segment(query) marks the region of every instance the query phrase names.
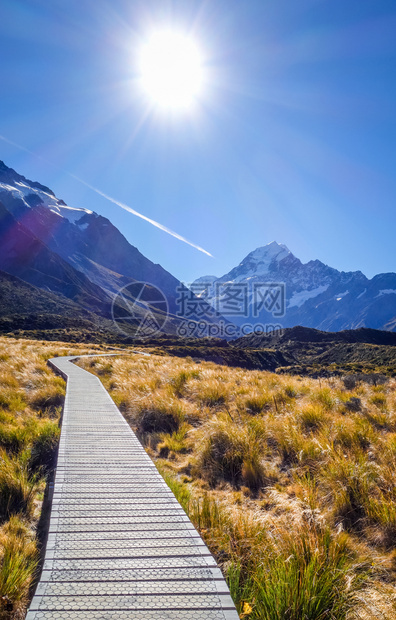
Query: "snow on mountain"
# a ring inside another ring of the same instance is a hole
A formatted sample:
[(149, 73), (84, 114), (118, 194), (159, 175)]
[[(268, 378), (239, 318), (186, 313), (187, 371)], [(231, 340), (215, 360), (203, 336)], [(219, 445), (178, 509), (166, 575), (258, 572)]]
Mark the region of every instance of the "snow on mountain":
[[(57, 199), (53, 192), (48, 188), (38, 183), (29, 181), (24, 177), (6, 166), (0, 160), (0, 200), (8, 207), (11, 212), (23, 208), (31, 209), (40, 206), (48, 209), (55, 214), (65, 218), (72, 223), (77, 223), (84, 215), (94, 213), (88, 209), (69, 207), (63, 200)], [(13, 202), (14, 209), (10, 208)]]
[(266, 274), (270, 274), (284, 259), (293, 256), (288, 248), (284, 245), (274, 241), (264, 246), (258, 248), (246, 256), (240, 264), (230, 272), (219, 280), (226, 281), (241, 282), (245, 281), (249, 278), (261, 277)]
[(210, 296), (215, 295), (215, 283), (232, 283), (237, 284), (248, 283), (252, 287), (261, 283), (281, 282), (287, 286), (287, 298), (289, 307), (299, 307), (307, 300), (315, 297), (326, 291), (330, 285), (335, 274), (339, 272), (328, 267), (319, 261), (312, 261), (305, 265), (297, 258), (291, 252), (285, 245), (274, 241), (264, 246), (258, 248), (246, 256), (239, 265), (226, 274), (216, 280), (211, 276), (201, 277), (194, 281), (193, 286), (199, 285), (210, 284)]
[[(210, 275), (199, 278), (191, 285), (193, 292), (210, 303), (227, 319), (239, 325), (250, 324), (251, 328), (273, 326), (292, 327), (298, 325), (329, 331), (367, 327), (396, 331), (396, 273), (379, 274), (370, 280), (360, 272), (344, 272), (330, 267), (318, 260), (303, 263), (284, 245), (274, 241), (249, 253), (237, 266), (221, 277)], [(0, 210), (4, 210), (3, 229), (9, 221), (8, 213), (20, 225), (21, 239), (30, 235), (35, 264), (24, 265), (23, 242), (19, 243), (18, 269), (30, 269), (33, 279), (39, 261), (42, 277), (39, 286), (50, 287), (52, 280), (61, 286), (65, 277), (69, 278), (70, 288), (60, 286), (65, 295), (71, 297), (72, 281), (77, 283), (76, 288), (91, 298), (117, 294), (122, 287), (134, 280), (149, 282), (162, 290), (168, 301), (170, 312), (176, 314), (180, 311), (179, 295), (181, 283), (159, 265), (153, 263), (145, 257), (105, 218), (87, 209), (70, 207), (47, 187), (37, 182), (28, 180), (0, 161)], [(2, 246), (6, 265), (10, 258), (3, 239)], [(48, 265), (52, 265), (51, 280), (48, 276)]]
[(279, 244), (275, 241), (274, 241), (264, 246), (257, 248), (246, 257), (245, 261), (249, 261), (256, 264), (256, 271), (264, 272), (265, 268), (267, 270), (273, 261), (279, 262), (292, 253), (290, 251), (284, 244)]
[(288, 302), (288, 308), (295, 307), (301, 307), (307, 300), (312, 299), (323, 293), (328, 289), (329, 285), (322, 285), (318, 287), (311, 290), (303, 290), (299, 292), (294, 292), (290, 298)]
[(111, 296), (118, 293), (122, 287), (132, 280), (142, 280), (160, 287), (168, 298), (170, 309), (175, 312), (175, 300), (180, 282), (160, 266), (153, 263), (141, 254), (138, 249), (131, 245), (118, 229), (107, 219), (88, 209), (70, 207), (62, 200), (57, 198), (52, 190), (38, 182), (29, 180), (0, 161), (0, 201), (11, 215), (49, 248), (74, 268), (82, 273)]
[(335, 295), (336, 300), (339, 301), (344, 297), (349, 294), (349, 290), (342, 292)]

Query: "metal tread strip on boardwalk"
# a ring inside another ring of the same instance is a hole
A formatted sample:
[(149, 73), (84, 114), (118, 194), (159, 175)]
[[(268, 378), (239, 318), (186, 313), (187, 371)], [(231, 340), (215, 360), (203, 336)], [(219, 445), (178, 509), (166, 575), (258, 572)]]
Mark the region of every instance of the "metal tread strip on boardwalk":
[(67, 386), (48, 538), (42, 574), (25, 620), (237, 620), (238, 616), (225, 581), (211, 554), (98, 378), (71, 363), (74, 357), (55, 358), (49, 362), (67, 381)]

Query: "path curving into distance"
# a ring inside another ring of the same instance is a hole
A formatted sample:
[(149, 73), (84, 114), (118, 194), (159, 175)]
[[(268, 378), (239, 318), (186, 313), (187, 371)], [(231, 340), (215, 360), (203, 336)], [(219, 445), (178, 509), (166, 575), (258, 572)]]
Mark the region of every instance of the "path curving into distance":
[(221, 572), (206, 546), (98, 378), (72, 363), (76, 356), (51, 359), (48, 363), (67, 380), (67, 386), (47, 546), (42, 574), (25, 620), (238, 620), (238, 615)]

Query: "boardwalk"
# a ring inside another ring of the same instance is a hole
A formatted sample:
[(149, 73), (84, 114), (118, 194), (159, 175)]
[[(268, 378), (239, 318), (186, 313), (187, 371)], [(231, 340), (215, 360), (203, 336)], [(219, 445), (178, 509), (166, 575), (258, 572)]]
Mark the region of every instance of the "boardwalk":
[(50, 362), (68, 379), (47, 547), (42, 575), (25, 620), (125, 620), (237, 620), (238, 616), (221, 573), (209, 551), (104, 388), (98, 379), (70, 362), (73, 358), (56, 358)]

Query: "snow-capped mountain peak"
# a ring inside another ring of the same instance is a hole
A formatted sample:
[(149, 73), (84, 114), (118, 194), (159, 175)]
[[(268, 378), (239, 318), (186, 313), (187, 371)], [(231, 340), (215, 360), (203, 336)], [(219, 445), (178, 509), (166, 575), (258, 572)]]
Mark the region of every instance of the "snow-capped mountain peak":
[(270, 241), (272, 242), (267, 244), (253, 250), (247, 257), (258, 261), (271, 261), (275, 260), (279, 262), (280, 261), (291, 253), (288, 247), (287, 247), (282, 243), (278, 243), (275, 241)]
[(284, 244), (279, 244), (275, 241), (273, 241), (264, 246), (259, 247), (248, 255), (245, 260), (255, 261), (258, 263), (269, 264), (273, 261), (279, 262), (292, 253), (290, 251)]
[(248, 254), (238, 266), (220, 279), (223, 281), (234, 281), (238, 282), (247, 279), (268, 277), (279, 270), (283, 264), (284, 259), (296, 260), (288, 248), (283, 244), (279, 244), (275, 241), (258, 248)]

